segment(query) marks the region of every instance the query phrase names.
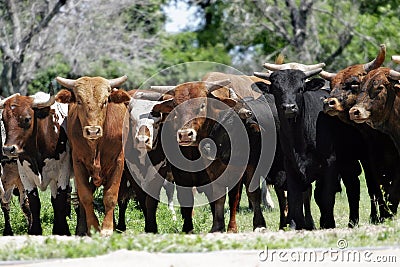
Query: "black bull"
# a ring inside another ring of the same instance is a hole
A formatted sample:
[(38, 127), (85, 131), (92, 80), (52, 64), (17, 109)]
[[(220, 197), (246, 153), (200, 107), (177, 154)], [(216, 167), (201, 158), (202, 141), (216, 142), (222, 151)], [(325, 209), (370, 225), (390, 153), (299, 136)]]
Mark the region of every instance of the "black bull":
[[(278, 198), (281, 213), (280, 220), (280, 230), (286, 226), (286, 210), (287, 204), (284, 195), (284, 190), (286, 190), (286, 177), (283, 165), (283, 157), (279, 141), (279, 120), (275, 106), (273, 95), (268, 95), (257, 98), (248, 97), (240, 100), (242, 106), (252, 112), (246, 116), (241, 118), (246, 130), (249, 143), (250, 151), (247, 164), (258, 170), (248, 181), (243, 181), (248, 188), (252, 180), (259, 183), (260, 176), (266, 178), (268, 183), (274, 185)], [(216, 151), (212, 151), (211, 147), (214, 147), (208, 142), (204, 143), (201, 147), (203, 155), (220, 159), (225, 164), (242, 164), (243, 158), (241, 151), (237, 150), (238, 145), (237, 142), (243, 142), (243, 139), (237, 140), (230, 139), (229, 133), (234, 132), (237, 126), (232, 118), (234, 110), (230, 109), (220, 113), (218, 123), (214, 125), (208, 137), (215, 143)], [(260, 126), (258, 122), (257, 118), (264, 117), (272, 111), (273, 121), (269, 115), (269, 121), (263, 121), (263, 125), (266, 122), (270, 129), (275, 125), (275, 130), (271, 136), (271, 131), (266, 131), (265, 125)], [(261, 147), (263, 137), (267, 138), (268, 147)], [(267, 151), (269, 149), (276, 152), (272, 158)], [(266, 152), (266, 155), (260, 159), (261, 154)], [(270, 135), (262, 137), (262, 133)], [(257, 169), (258, 164), (263, 167)], [(230, 194), (234, 195), (235, 191)], [(276, 135), (276, 141), (274, 140)]]

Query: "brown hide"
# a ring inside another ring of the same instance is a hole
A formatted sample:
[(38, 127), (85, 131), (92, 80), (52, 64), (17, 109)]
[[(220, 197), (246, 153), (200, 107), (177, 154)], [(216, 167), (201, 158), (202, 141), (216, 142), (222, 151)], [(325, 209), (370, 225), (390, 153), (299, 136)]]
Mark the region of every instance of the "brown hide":
[(366, 76), (362, 85), (362, 92), (358, 95), (356, 104), (350, 110), (350, 118), (359, 123), (366, 122), (375, 128), (382, 124), (387, 122), (391, 125), (397, 125), (400, 111), (398, 107), (399, 98), (396, 95), (399, 85), (397, 80), (393, 80), (389, 78), (390, 74), (390, 68), (380, 68), (370, 72)]
[(33, 98), (28, 96), (23, 96), (17, 95), (8, 100), (4, 103), (3, 116), (3, 120), (6, 133), (5, 143), (3, 148), (10, 147), (14, 147), (16, 153), (8, 155), (11, 156), (17, 156), (22, 153), (29, 154), (26, 156), (34, 157), (38, 154), (40, 154), (42, 158), (38, 160), (43, 160), (47, 157), (53, 156), (55, 152), (58, 139), (58, 134), (61, 126), (53, 122), (53, 117), (49, 116), (55, 112), (48, 107), (40, 109), (41, 116), (42, 118), (35, 119), (35, 112), (32, 106), (33, 102)]
[[(380, 67), (383, 63), (385, 59), (386, 51), (385, 45), (381, 45), (378, 54), (375, 59), (368, 63), (349, 66), (335, 74), (333, 73), (321, 72), (320, 75), (327, 80), (330, 81), (331, 97), (330, 97), (324, 101), (324, 111), (331, 116), (339, 115), (340, 119), (348, 121), (347, 112), (355, 103), (357, 96), (361, 91), (360, 85), (367, 73)], [(344, 111), (347, 114), (343, 114)]]
[[(257, 82), (268, 83), (268, 81), (252, 76), (238, 75), (228, 74), (217, 72), (210, 72), (204, 76), (202, 80), (207, 82), (216, 81), (220, 80), (227, 79), (231, 80), (231, 84), (227, 87), (231, 87), (235, 92), (239, 98), (252, 97), (256, 99), (261, 96), (261, 93), (255, 92), (257, 91), (250, 90), (253, 84)], [(229, 93), (225, 90), (219, 90), (213, 95), (220, 97), (229, 97)]]
[[(60, 91), (57, 95), (56, 100), (62, 102), (69, 102), (69, 108), (67, 134), (71, 144), (73, 164), (79, 199), (85, 210), (88, 230), (88, 235), (92, 227), (96, 230), (100, 230), (99, 223), (93, 209), (93, 195), (89, 182), (90, 176), (93, 180), (93, 183), (97, 186), (103, 185), (103, 200), (105, 208), (105, 215), (100, 233), (107, 235), (112, 234), (114, 228), (113, 223), (113, 213), (117, 200), (119, 187), (124, 166), (124, 158), (123, 145), (126, 140), (123, 140), (123, 128), (128, 126), (128, 119), (127, 108), (125, 104), (130, 98), (128, 94), (122, 90), (111, 90), (108, 80), (100, 77), (84, 77), (77, 80), (73, 89)], [(95, 139), (91, 139), (85, 138), (85, 134), (83, 130), (86, 125), (98, 126), (102, 128), (102, 136)]]

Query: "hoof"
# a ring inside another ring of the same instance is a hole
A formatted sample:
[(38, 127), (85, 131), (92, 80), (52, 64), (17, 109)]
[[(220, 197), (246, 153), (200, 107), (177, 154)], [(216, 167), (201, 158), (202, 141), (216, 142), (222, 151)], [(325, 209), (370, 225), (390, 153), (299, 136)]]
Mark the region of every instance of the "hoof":
[(101, 235), (102, 236), (107, 237), (112, 235), (113, 234), (113, 230), (103, 229), (103, 231), (102, 229), (100, 233)]
[(257, 233), (263, 233), (267, 232), (267, 228), (265, 227), (256, 227), (258, 228), (254, 229), (254, 232)]

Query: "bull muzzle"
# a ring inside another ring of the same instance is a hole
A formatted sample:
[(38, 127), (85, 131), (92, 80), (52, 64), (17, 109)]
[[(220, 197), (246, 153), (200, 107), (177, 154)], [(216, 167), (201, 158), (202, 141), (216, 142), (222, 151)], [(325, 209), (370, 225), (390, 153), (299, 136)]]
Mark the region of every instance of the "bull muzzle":
[(138, 150), (142, 150), (151, 151), (152, 149), (152, 143), (150, 137), (146, 135), (137, 135), (135, 138), (136, 146)]
[(298, 108), (296, 104), (288, 104), (284, 103), (286, 104), (282, 104), (282, 108), (285, 114), (285, 117), (290, 118), (296, 117), (298, 112)]
[(14, 157), (18, 157), (18, 154), (22, 153), (22, 149), (21, 149), (16, 145), (4, 145), (2, 149), (4, 155), (11, 158)]
[(83, 130), (83, 134), (84, 138), (88, 139), (93, 140), (97, 139), (103, 136), (103, 130), (101, 126), (85, 126)]
[(339, 111), (343, 111), (343, 109), (338, 99), (333, 97), (329, 97), (331, 98), (324, 99), (323, 102), (323, 111), (328, 114), (332, 116), (336, 115)]
[(177, 140), (180, 146), (189, 146), (193, 145), (196, 141), (197, 134), (196, 130), (195, 130), (191, 128), (186, 128), (188, 129), (182, 129), (177, 131)]
[(368, 120), (370, 116), (370, 112), (368, 111), (364, 108), (360, 106), (353, 106), (349, 111), (350, 119), (357, 123), (363, 123), (367, 121)]

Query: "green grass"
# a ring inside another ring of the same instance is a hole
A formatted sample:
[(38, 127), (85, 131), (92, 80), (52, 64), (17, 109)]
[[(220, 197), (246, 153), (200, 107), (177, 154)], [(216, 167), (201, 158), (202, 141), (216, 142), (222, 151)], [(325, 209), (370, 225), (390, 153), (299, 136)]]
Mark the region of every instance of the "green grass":
[[(344, 186), (343, 192), (336, 195), (335, 217), (338, 229), (332, 230), (304, 231), (278, 231), (279, 212), (277, 207), (272, 211), (264, 211), (264, 215), (267, 225), (267, 232), (261, 233), (252, 233), (252, 212), (247, 209), (248, 205), (246, 194), (242, 198), (241, 204), (242, 210), (236, 215), (240, 234), (207, 234), (213, 222), (209, 206), (201, 206), (194, 209), (194, 235), (181, 234), (182, 220), (177, 206), (177, 221), (173, 220), (170, 212), (165, 204), (160, 204), (157, 213), (157, 220), (160, 233), (156, 235), (143, 233), (144, 225), (143, 213), (135, 207), (133, 200), (129, 204), (127, 214), (127, 232), (120, 234), (116, 233), (112, 236), (105, 238), (96, 233), (90, 238), (72, 238), (64, 240), (60, 240), (51, 236), (52, 220), (52, 211), (49, 192), (41, 192), (42, 208), (42, 225), (45, 237), (41, 239), (30, 237), (23, 243), (11, 240), (7, 243), (1, 240), (9, 240), (0, 236), (0, 260), (7, 260), (86, 257), (99, 255), (120, 249), (154, 252), (200, 252), (227, 249), (243, 249), (260, 250), (266, 248), (309, 248), (335, 248), (338, 239), (346, 239), (351, 247), (358, 247), (387, 246), (398, 245), (398, 239), (400, 235), (400, 221), (397, 217), (377, 226), (369, 224), (369, 201), (363, 177), (361, 181), (360, 226), (355, 229), (348, 229), (348, 206)], [(26, 224), (18, 204), (17, 198), (13, 198), (11, 206), (12, 225), (16, 235), (24, 235), (26, 231)], [(312, 212), (317, 227), (319, 227), (319, 210), (313, 199)], [(73, 211), (69, 222), (71, 233), (75, 232), (76, 215)], [(1, 215), (0, 226), (1, 232), (4, 226), (4, 222)], [(229, 213), (227, 205), (225, 220), (228, 221)], [(271, 193), (277, 206), (277, 200), (274, 192)], [(101, 221), (102, 214), (97, 213)]]

